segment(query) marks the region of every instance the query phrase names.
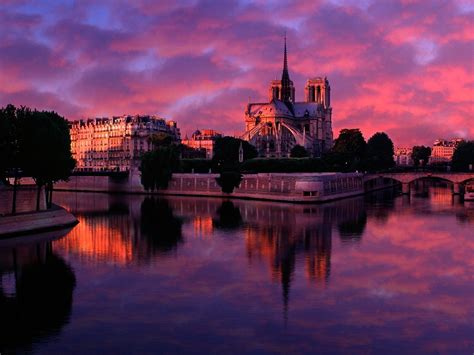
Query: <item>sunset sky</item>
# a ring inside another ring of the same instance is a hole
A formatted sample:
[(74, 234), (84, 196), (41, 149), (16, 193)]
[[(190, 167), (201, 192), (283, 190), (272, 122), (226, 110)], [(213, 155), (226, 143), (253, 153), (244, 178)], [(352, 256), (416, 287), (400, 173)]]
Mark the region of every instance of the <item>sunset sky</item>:
[(287, 32), (290, 76), (296, 86), (296, 101), (303, 100), (305, 80), (310, 77), (327, 76), (331, 84), (334, 134), (343, 128), (361, 128), (366, 139), (377, 131), (386, 131), (397, 145), (430, 144), (438, 137), (455, 137), (474, 138), (474, 6), (471, 0), (311, 0), (304, 1), (224, 0), (207, 1), (193, 0), (162, 1), (142, 0), (76, 1), (0, 0), (0, 107), (9, 103), (57, 111), (68, 119), (131, 114), (154, 114), (178, 121), (183, 136), (198, 128), (212, 128), (231, 134), (244, 131), (243, 113), (248, 100), (266, 102), (269, 80), (281, 77), (284, 33)]

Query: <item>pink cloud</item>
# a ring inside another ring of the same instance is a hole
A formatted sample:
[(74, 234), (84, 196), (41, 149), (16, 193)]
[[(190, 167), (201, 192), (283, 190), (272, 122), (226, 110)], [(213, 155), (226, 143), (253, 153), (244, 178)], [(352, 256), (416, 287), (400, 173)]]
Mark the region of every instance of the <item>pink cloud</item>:
[(473, 138), (474, 129), (469, 122), (473, 115), (474, 79), (472, 62), (473, 36), (470, 9), (456, 1), (417, 1), (393, 0), (381, 2), (319, 1), (278, 2), (248, 1), (213, 2), (205, 1), (178, 1), (171, 6), (143, 0), (138, 2), (120, 1), (42, 4), (30, 3), (0, 2), (2, 23), (8, 24), (0, 41), (0, 105), (14, 102), (32, 106), (37, 104), (38, 92), (57, 98), (46, 103), (70, 119), (127, 113), (160, 114), (177, 120), (184, 131), (210, 127), (230, 134), (244, 129), (243, 112), (249, 95), (255, 101), (266, 101), (268, 82), (280, 75), (282, 60), (282, 36), (287, 31), (289, 52), (290, 74), (295, 83), (297, 99), (302, 99), (305, 79), (315, 76), (327, 76), (332, 86), (333, 124), (335, 131), (348, 127), (360, 127), (367, 138), (376, 131), (387, 131), (397, 145), (429, 144), (440, 135), (447, 137), (458, 135)]

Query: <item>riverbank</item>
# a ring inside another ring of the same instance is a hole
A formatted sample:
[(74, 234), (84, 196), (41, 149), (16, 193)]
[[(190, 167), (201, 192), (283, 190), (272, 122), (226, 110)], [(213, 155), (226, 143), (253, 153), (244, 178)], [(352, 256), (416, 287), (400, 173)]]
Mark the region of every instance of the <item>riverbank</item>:
[(39, 233), (47, 231), (58, 230), (74, 226), (79, 222), (73, 215), (63, 208), (55, 205), (52, 209), (43, 211), (21, 213), (14, 215), (0, 217), (0, 238), (5, 238), (35, 233)]
[[(311, 203), (322, 202), (364, 194), (364, 185), (363, 174), (357, 173), (277, 173), (243, 174), (241, 184), (231, 193), (223, 193), (217, 182), (218, 174), (174, 174), (167, 189), (150, 193), (165, 195), (173, 195), (234, 198), (279, 201), (302, 203)], [(68, 182), (60, 182), (54, 185), (55, 190), (66, 191), (121, 193), (134, 193), (149, 194), (144, 189), (140, 181), (139, 173), (132, 173), (127, 177), (105, 176), (72, 176)]]

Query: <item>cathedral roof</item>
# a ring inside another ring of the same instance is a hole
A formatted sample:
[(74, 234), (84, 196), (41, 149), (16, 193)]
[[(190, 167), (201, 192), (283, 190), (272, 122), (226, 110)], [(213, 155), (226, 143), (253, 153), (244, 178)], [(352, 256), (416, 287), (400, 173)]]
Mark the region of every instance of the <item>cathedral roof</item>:
[[(306, 113), (311, 116), (316, 115), (318, 108), (320, 104), (313, 102), (306, 102), (286, 103), (282, 101), (275, 99), (268, 103), (250, 103), (248, 107), (248, 111), (250, 116), (257, 117), (257, 116), (264, 117), (283, 116), (292, 118), (305, 117)], [(287, 107), (291, 105), (291, 109)]]

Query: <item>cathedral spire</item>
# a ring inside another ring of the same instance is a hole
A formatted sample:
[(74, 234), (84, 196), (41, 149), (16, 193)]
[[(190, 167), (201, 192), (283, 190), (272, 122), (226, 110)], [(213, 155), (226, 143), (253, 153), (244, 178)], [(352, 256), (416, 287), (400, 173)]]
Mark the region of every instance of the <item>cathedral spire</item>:
[(285, 33), (284, 42), (284, 59), (282, 76), (281, 83), (281, 100), (285, 102), (291, 102), (293, 98), (292, 91), (292, 83), (289, 76), (288, 65), (287, 54), (286, 35)]
[(288, 66), (287, 55), (287, 51), (286, 38), (286, 34), (285, 32), (284, 43), (284, 60), (283, 67), (282, 80), (287, 78), (288, 80), (289, 78)]

